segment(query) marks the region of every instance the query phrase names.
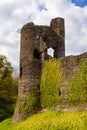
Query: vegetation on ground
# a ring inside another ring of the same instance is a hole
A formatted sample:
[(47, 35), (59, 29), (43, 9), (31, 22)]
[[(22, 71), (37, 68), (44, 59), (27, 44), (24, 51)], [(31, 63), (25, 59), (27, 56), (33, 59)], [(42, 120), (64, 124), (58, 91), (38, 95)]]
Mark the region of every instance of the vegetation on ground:
[(28, 118), (24, 121), (20, 123), (16, 124), (13, 124), (12, 122), (12, 118), (10, 118), (0, 123), (0, 130), (87, 130), (87, 111), (81, 111), (83, 112), (78, 111), (74, 112), (76, 111), (71, 112), (57, 111), (48, 111), (46, 112), (40, 113), (30, 117), (31, 118)]

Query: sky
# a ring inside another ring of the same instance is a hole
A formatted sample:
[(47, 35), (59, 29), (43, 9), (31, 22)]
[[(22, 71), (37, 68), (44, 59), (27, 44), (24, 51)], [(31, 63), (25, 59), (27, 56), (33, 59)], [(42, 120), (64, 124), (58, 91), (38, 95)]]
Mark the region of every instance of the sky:
[(71, 2), (75, 3), (76, 6), (85, 7), (83, 6), (87, 5), (87, 0), (71, 0)]
[(12, 64), (13, 67), (17, 70), (19, 69), (20, 49), (20, 31), (23, 25), (29, 22), (33, 22), (38, 25), (48, 25), (49, 27), (51, 19), (55, 18), (56, 17), (61, 17), (65, 19), (65, 46), (66, 56), (69, 55), (77, 55), (82, 53), (87, 52), (87, 0), (0, 0), (0, 54), (5, 55)]

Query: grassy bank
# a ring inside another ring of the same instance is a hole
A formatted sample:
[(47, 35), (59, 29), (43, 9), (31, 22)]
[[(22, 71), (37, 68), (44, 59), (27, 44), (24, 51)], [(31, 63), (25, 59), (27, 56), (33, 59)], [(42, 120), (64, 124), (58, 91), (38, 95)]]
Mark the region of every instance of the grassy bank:
[(56, 111), (50, 112), (52, 111), (48, 111), (46, 112), (42, 112), (44, 113), (37, 114), (33, 116), (32, 116), (24, 121), (20, 123), (16, 124), (12, 124), (12, 119), (10, 118), (0, 123), (0, 130), (87, 130), (87, 111), (77, 112), (78, 111), (74, 112), (68, 112), (60, 111)]

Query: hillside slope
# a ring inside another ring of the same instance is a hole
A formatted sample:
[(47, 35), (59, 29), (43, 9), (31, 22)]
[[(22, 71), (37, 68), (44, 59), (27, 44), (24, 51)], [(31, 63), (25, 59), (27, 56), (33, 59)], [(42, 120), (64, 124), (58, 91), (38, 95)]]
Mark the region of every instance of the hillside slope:
[(13, 124), (11, 123), (12, 119), (8, 119), (0, 123), (0, 130), (87, 130), (87, 111), (80, 112), (82, 111), (76, 112), (78, 111), (74, 112), (70, 112), (58, 111), (48, 111), (46, 112), (40, 113), (30, 117), (31, 118), (28, 118), (24, 121), (18, 124)]

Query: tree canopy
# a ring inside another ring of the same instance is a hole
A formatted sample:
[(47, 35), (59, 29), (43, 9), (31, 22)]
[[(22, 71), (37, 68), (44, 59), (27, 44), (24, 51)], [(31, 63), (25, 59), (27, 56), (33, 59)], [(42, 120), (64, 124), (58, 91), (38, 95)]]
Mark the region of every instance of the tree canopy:
[(1, 121), (12, 114), (13, 114), (14, 107), (16, 100), (17, 95), (17, 91), (18, 85), (17, 80), (14, 79), (12, 75), (13, 71), (13, 68), (11, 64), (7, 59), (6, 56), (2, 55), (0, 55), (0, 121)]

